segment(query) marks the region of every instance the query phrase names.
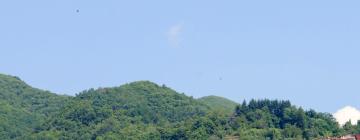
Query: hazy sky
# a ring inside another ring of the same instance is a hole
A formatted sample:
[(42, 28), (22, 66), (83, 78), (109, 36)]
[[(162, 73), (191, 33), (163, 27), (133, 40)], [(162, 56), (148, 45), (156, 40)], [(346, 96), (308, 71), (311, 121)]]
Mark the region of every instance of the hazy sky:
[(0, 73), (18, 76), (34, 87), (45, 89), (58, 93), (71, 95), (88, 88), (115, 86), (137, 80), (150, 80), (160, 84), (165, 84), (180, 92), (196, 97), (208, 95), (219, 95), (239, 102), (253, 98), (288, 99), (297, 105), (322, 111), (334, 112), (341, 107), (348, 105), (360, 108), (360, 1), (356, 0), (341, 1), (337, 0), (303, 0), (299, 1), (253, 0), (246, 1), (184, 0), (179, 1), (133, 0), (127, 2), (119, 0), (4, 0), (0, 4)]

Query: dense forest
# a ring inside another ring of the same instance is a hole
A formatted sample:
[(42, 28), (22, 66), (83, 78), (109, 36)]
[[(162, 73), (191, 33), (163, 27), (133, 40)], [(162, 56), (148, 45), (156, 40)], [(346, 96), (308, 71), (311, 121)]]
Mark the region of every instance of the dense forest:
[(0, 140), (15, 139), (71, 140), (75, 139), (92, 140), (108, 140), (127, 139), (131, 140), (162, 139), (166, 140), (189, 139), (210, 139), (215, 140), (222, 139), (259, 140), (282, 140), (314, 139), (360, 132), (360, 125), (352, 125), (348, 122), (344, 127), (340, 127), (331, 114), (317, 112), (313, 110), (305, 110), (292, 104), (288, 101), (268, 100), (252, 100), (238, 104), (225, 98), (214, 96), (209, 96), (198, 99), (187, 96), (183, 93), (179, 93), (164, 85), (160, 85), (147, 81), (132, 82), (118, 87), (92, 89), (86, 90), (74, 96), (59, 95), (31, 87), (17, 77), (0, 74)]

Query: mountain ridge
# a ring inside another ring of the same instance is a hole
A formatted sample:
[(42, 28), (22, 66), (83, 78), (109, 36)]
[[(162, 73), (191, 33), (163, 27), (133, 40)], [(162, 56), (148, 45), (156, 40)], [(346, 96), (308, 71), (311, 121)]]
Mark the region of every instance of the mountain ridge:
[(0, 139), (90, 139), (94, 140), (103, 139), (223, 139), (227, 137), (247, 139), (291, 139), (304, 138), (308, 139), (329, 136), (341, 135), (342, 131), (329, 113), (319, 113), (312, 110), (306, 111), (293, 105), (289, 101), (267, 100), (251, 100), (247, 103), (238, 104), (223, 97), (209, 96), (197, 99), (178, 92), (164, 85), (160, 85), (149, 81), (135, 81), (118, 86), (84, 90), (74, 96), (64, 96), (34, 88), (28, 85), (19, 78), (6, 75), (0, 75), (0, 98), (0, 113)]

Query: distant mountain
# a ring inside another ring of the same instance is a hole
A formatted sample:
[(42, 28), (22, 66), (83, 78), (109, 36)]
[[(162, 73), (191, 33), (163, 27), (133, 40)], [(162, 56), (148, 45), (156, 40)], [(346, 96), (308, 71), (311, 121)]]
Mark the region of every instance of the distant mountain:
[(346, 122), (351, 121), (351, 124), (355, 125), (355, 123), (356, 125), (359, 119), (360, 121), (360, 111), (355, 108), (351, 106), (347, 106), (343, 108), (338, 110), (337, 112), (333, 114), (335, 118), (337, 121), (341, 126), (345, 124)]
[(201, 102), (209, 106), (211, 106), (209, 107), (216, 110), (220, 110), (229, 113), (233, 113), (235, 109), (238, 104), (238, 103), (235, 102), (225, 98), (217, 96), (206, 96), (198, 99)]

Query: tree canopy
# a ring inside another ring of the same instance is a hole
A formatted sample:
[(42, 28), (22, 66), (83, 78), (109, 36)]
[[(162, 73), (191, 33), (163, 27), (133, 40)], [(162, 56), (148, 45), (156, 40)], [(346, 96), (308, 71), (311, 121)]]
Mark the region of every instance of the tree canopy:
[(113, 139), (185, 139), (239, 139), (244, 140), (249, 139), (270, 140), (285, 139), (311, 139), (341, 135), (347, 133), (360, 133), (359, 125), (355, 126), (347, 123), (342, 129), (330, 114), (317, 112), (313, 110), (305, 110), (292, 104), (288, 101), (270, 100), (266, 99), (260, 100), (252, 100), (238, 104), (222, 97), (210, 96), (198, 99), (179, 93), (164, 85), (160, 86), (149, 81), (138, 81), (115, 87), (84, 90), (75, 96), (64, 96), (31, 87), (16, 77), (0, 74), (0, 139), (64, 139), (104, 140)]

